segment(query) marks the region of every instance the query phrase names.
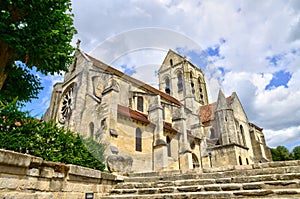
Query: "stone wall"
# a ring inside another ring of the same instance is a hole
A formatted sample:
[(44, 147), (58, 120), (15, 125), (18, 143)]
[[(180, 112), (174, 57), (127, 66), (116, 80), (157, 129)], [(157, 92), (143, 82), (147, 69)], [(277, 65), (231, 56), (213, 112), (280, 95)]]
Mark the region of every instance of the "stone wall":
[(67, 165), (59, 163), (45, 161), (41, 158), (33, 156), (0, 149), (0, 199), (7, 199), (53, 199), (57, 198), (62, 199), (84, 199), (87, 192), (88, 193), (93, 193), (95, 198), (99, 198), (109, 192), (113, 185), (117, 183), (118, 179), (115, 175), (104, 173), (100, 171), (74, 165)]

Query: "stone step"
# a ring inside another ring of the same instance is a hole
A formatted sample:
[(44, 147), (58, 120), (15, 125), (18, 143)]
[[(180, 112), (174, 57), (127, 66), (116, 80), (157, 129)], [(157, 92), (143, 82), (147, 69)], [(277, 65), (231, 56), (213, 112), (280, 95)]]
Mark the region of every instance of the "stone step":
[(103, 198), (147, 198), (151, 199), (154, 198), (158, 199), (163, 198), (165, 199), (170, 198), (216, 198), (266, 198), (300, 198), (300, 161), (291, 161), (287, 162), (274, 162), (242, 166), (231, 166), (224, 168), (212, 168), (196, 169), (183, 173), (179, 170), (173, 171), (154, 172), (130, 174), (123, 182), (118, 184), (110, 191), (110, 195)]
[[(292, 168), (296, 169), (295, 168), (300, 166), (300, 161), (298, 160), (294, 160), (296, 161), (291, 161), (273, 162), (261, 163), (257, 163), (250, 165), (241, 165), (243, 166), (236, 165), (223, 167), (213, 168), (193, 169), (186, 172), (193, 173), (198, 172), (209, 173), (224, 172), (229, 171), (250, 170), (256, 170), (263, 169), (265, 170), (269, 168), (287, 168), (285, 169)], [(129, 177), (137, 177), (158, 176), (167, 176), (177, 174), (181, 174), (183, 173), (179, 170), (175, 170), (171, 171), (152, 172), (138, 173), (133, 173), (129, 174)], [(293, 171), (289, 171), (287, 172), (291, 172)]]
[[(162, 179), (153, 181), (152, 179), (148, 179), (146, 182), (143, 178), (143, 180), (136, 179), (131, 181), (132, 180), (126, 180), (125, 182), (117, 184), (115, 188), (149, 188), (153, 187), (176, 186), (181, 186), (196, 185), (217, 184), (240, 183), (240, 184), (244, 183), (265, 182), (271, 182), (276, 181), (280, 182), (282, 187), (285, 183), (295, 184), (295, 181), (299, 181), (300, 177), (300, 173), (289, 173), (287, 174), (279, 174), (251, 176), (239, 176), (230, 178), (208, 179), (190, 179), (170, 181), (169, 179), (167, 180)], [(288, 182), (283, 182), (286, 181)]]
[(110, 194), (114, 194), (118, 195), (123, 194), (151, 194), (170, 193), (193, 192), (200, 192), (205, 191), (203, 192), (227, 191), (242, 190), (246, 191), (259, 190), (268, 190), (283, 189), (287, 190), (292, 189), (300, 189), (300, 180), (295, 180), (293, 181), (272, 181), (249, 183), (238, 183), (216, 184), (206, 184), (200, 185), (196, 183), (192, 184), (182, 182), (181, 184), (174, 182), (173, 184), (172, 182), (161, 184), (151, 185), (151, 183), (147, 184), (135, 184), (127, 183), (122, 186), (118, 185), (110, 191)]
[(212, 199), (243, 198), (254, 198), (267, 199), (275, 198), (277, 199), (282, 198), (280, 199), (287, 198), (300, 198), (300, 189), (285, 189), (269, 190), (263, 189), (261, 190), (245, 190), (225, 191), (219, 192), (221, 191), (199, 192), (192, 192), (170, 193), (163, 193), (157, 194), (159, 193), (146, 194), (140, 193), (137, 195), (138, 194), (118, 195), (112, 195), (104, 197), (101, 198), (106, 199), (111, 199), (115, 198), (116, 199), (120, 198), (125, 199), (153, 199), (151, 198), (160, 199), (196, 199), (196, 198), (203, 199), (201, 198), (209, 199), (214, 198)]
[(281, 167), (281, 168), (277, 167), (263, 168), (252, 169), (242, 170), (236, 170), (224, 171), (210, 172), (203, 170), (203, 172), (198, 171), (197, 173), (196, 169), (193, 173), (188, 173), (182, 174), (181, 175), (179, 171), (168, 172), (164, 172), (158, 173), (159, 172), (144, 173), (140, 173), (136, 175), (132, 174), (128, 177), (130, 178), (125, 179), (125, 181), (147, 181), (170, 180), (175, 181), (173, 180), (195, 179), (204, 179), (215, 178), (213, 179), (222, 178), (229, 178), (237, 176), (243, 177), (244, 176), (268, 175), (276, 174), (281, 175), (279, 174), (297, 173), (295, 174), (300, 173), (300, 165), (296, 165), (298, 166)]

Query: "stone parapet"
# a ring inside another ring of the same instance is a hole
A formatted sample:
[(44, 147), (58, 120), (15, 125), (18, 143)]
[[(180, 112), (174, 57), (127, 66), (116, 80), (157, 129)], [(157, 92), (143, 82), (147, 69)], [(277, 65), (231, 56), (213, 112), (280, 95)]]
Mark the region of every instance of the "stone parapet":
[(120, 180), (117, 176), (81, 166), (71, 165), (46, 161), (40, 158), (26, 154), (18, 153), (6, 150), (0, 149), (0, 198), (15, 198), (13, 199), (22, 198), (41, 198), (45, 199), (52, 198), (65, 198), (80, 199), (85, 198), (85, 193), (93, 193), (95, 199), (106, 195), (112, 187), (114, 185)]

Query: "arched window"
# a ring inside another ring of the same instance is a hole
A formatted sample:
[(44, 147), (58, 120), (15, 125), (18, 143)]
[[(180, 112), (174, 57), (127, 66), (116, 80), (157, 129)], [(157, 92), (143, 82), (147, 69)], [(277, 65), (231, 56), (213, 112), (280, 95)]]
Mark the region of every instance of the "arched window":
[(193, 79), (193, 75), (191, 70), (190, 75), (190, 80), (191, 88), (193, 95), (195, 92), (194, 84)]
[(210, 140), (211, 139), (217, 138), (214, 128), (209, 129), (211, 130)]
[(182, 91), (183, 89), (183, 76), (181, 72), (180, 71), (177, 75), (178, 81), (177, 85), (178, 87), (178, 92)]
[(143, 102), (144, 104), (143, 99), (143, 97), (139, 96), (138, 95), (137, 102), (137, 110), (138, 110), (142, 112), (144, 111)]
[(170, 82), (169, 78), (166, 78), (165, 81), (165, 86), (166, 84), (165, 88), (165, 92), (170, 95)]
[(239, 164), (242, 165), (242, 160), (240, 155), (239, 158)]
[(192, 157), (193, 168), (199, 168), (200, 164), (199, 165), (199, 161), (196, 155), (195, 155), (193, 152)]
[(191, 149), (194, 150), (196, 145), (194, 141), (193, 140), (190, 144)]
[(244, 126), (240, 125), (240, 131), (242, 138), (242, 145), (246, 146), (245, 136), (243, 127)]
[(94, 135), (94, 124), (92, 121), (89, 125), (90, 137), (92, 137), (93, 139)]
[(168, 135), (166, 138), (167, 147), (168, 157), (171, 157), (171, 140)]
[(249, 165), (249, 162), (247, 157), (246, 160), (247, 165)]
[(136, 147), (135, 145), (136, 151), (142, 151), (142, 133), (140, 129), (141, 128), (136, 128), (136, 137), (135, 135), (136, 141)]
[(199, 94), (200, 92), (199, 96), (200, 98), (200, 102), (203, 106), (204, 102), (203, 90), (201, 86), (201, 81), (199, 77), (198, 80)]
[(174, 60), (170, 59), (170, 64), (171, 68), (173, 65), (173, 61)]

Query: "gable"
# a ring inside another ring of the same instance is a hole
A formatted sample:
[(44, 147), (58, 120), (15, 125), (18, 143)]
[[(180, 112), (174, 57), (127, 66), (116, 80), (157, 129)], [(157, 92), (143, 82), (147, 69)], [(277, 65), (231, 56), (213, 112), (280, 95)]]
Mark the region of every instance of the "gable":
[(237, 92), (233, 92), (231, 96), (231, 108), (233, 109), (235, 118), (236, 118), (245, 122), (248, 122), (248, 119), (245, 111), (244, 110), (244, 109), (236, 93)]
[(161, 66), (158, 71), (162, 71), (166, 70), (171, 67), (171, 63), (173, 67), (174, 66), (175, 66), (181, 63), (184, 58), (185, 57), (183, 57), (172, 50), (170, 48), (161, 65)]

